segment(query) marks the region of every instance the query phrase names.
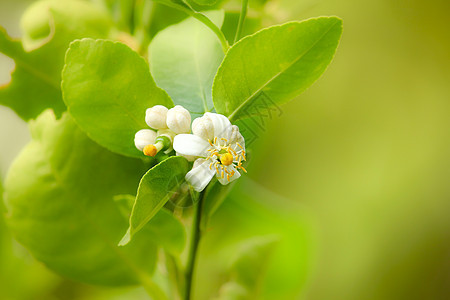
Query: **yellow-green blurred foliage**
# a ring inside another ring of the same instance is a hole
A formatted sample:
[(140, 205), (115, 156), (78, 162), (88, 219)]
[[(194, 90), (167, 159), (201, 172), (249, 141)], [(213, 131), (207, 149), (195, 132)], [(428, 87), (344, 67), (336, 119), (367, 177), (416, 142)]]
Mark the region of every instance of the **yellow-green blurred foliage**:
[(300, 14), (301, 18), (324, 14), (336, 14), (344, 19), (344, 33), (334, 61), (321, 79), (295, 101), (283, 107), (283, 116), (274, 119), (267, 128), (267, 134), (260, 142), (262, 146), (251, 168), (252, 177), (273, 191), (305, 204), (315, 214), (318, 242), (314, 273), (304, 299), (449, 299), (450, 295), (450, 20), (450, 4), (448, 0), (426, 1), (403, 1), (399, 0), (367, 1), (349, 1), (325, 1), (315, 2)]
[[(321, 15), (337, 15), (344, 19), (344, 33), (334, 61), (321, 79), (296, 100), (282, 107), (283, 115), (267, 121), (266, 135), (260, 137), (253, 162), (249, 169), (250, 176), (275, 192), (302, 203), (315, 220), (316, 247), (312, 263), (313, 267), (302, 299), (314, 300), (343, 299), (409, 299), (448, 299), (450, 295), (450, 19), (450, 0), (378, 0), (372, 1), (350, 0), (279, 0), (273, 5), (280, 22), (289, 19), (301, 19)], [(13, 157), (16, 152), (14, 131), (19, 121), (7, 109), (1, 109), (1, 157)], [(33, 264), (36, 279), (42, 273), (54, 293), (55, 278)], [(1, 26), (7, 21), (18, 22), (7, 17), (5, 1), (1, 1)], [(32, 280), (22, 280), (22, 289), (36, 288)], [(85, 293), (70, 299), (84, 299)]]

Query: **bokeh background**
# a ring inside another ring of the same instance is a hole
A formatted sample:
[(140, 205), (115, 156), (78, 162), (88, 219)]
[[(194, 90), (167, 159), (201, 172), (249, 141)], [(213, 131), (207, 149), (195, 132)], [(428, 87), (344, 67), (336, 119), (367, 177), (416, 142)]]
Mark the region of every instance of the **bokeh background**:
[[(249, 176), (275, 193), (294, 200), (302, 205), (313, 221), (314, 253), (310, 258), (311, 266), (301, 299), (321, 300), (326, 299), (450, 299), (450, 4), (449, 0), (382, 0), (372, 1), (350, 0), (279, 0), (269, 7), (280, 21), (300, 19), (322, 15), (337, 15), (344, 19), (344, 33), (335, 59), (323, 77), (297, 99), (282, 107), (282, 114), (266, 120), (265, 132), (259, 136)], [(0, 219), (0, 299), (129, 299), (130, 295), (139, 299), (141, 290), (95, 288), (63, 279), (49, 271), (30, 256), (26, 250), (16, 243)], [(11, 110), (0, 106), (0, 174), (3, 179), (12, 160), (29, 139), (27, 127)], [(24, 10), (32, 1), (10, 1), (0, 0), (0, 23), (13, 36), (20, 36), (19, 19)], [(0, 83), (8, 82), (13, 63), (0, 54)]]

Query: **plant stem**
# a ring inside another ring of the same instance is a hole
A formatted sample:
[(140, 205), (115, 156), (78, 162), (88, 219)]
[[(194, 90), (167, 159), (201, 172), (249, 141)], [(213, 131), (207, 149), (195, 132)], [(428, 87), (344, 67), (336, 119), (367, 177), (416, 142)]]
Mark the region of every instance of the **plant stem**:
[(240, 14), (240, 16), (237, 29), (233, 44), (239, 41), (241, 34), (242, 34), (243, 26), (247, 13), (248, 5), (248, 0), (242, 0), (242, 6)]
[(222, 31), (205, 15), (202, 13), (196, 11), (186, 3), (182, 3), (185, 5), (163, 2), (158, 2), (157, 0), (157, 2), (176, 9), (182, 11), (198, 20), (204, 24), (212, 30), (219, 40), (222, 46), (223, 53), (227, 53), (229, 46), (228, 42)]
[(203, 191), (200, 195), (199, 201), (196, 207), (195, 206), (195, 211), (193, 221), (193, 226), (191, 232), (191, 239), (189, 255), (186, 270), (185, 294), (184, 297), (185, 300), (190, 300), (191, 296), (193, 277), (197, 255), (198, 249), (199, 244), (201, 236), (201, 231), (200, 227), (202, 210), (203, 210), (203, 203), (205, 192)]

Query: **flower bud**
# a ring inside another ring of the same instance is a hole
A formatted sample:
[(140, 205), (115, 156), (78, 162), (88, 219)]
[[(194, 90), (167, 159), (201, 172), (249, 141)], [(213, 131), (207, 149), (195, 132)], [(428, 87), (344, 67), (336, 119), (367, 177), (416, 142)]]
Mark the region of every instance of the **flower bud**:
[(196, 118), (193, 122), (192, 127), (192, 131), (194, 135), (198, 136), (206, 140), (211, 140), (211, 142), (214, 138), (214, 127), (212, 122), (210, 118), (206, 116), (202, 116), (204, 117)]
[(155, 143), (156, 136), (156, 132), (152, 130), (148, 129), (143, 129), (138, 131), (135, 135), (134, 141), (135, 143), (136, 148), (140, 150), (141, 151), (143, 151), (146, 145), (153, 144)]
[(183, 107), (179, 105), (178, 105), (173, 108), (170, 109), (167, 114), (167, 121), (166, 121), (168, 128), (177, 134), (188, 133), (190, 132), (191, 117), (189, 111), (187, 110)]
[(166, 120), (168, 110), (167, 108), (161, 105), (156, 105), (146, 110), (146, 115), (145, 120), (148, 126), (155, 129), (167, 129)]

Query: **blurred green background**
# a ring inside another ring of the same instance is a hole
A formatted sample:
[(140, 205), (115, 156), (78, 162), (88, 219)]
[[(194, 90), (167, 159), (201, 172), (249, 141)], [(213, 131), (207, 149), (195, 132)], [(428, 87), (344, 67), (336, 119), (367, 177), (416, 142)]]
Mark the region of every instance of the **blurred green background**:
[[(312, 267), (301, 299), (450, 299), (450, 16), (450, 0), (421, 1), (415, 0), (342, 1), (322, 0), (275, 0), (267, 9), (274, 11), (278, 22), (322, 15), (339, 15), (344, 21), (344, 33), (335, 59), (322, 78), (296, 100), (282, 107), (283, 114), (266, 120), (265, 134), (260, 136), (249, 172), (250, 177), (278, 194), (294, 200), (303, 205), (314, 221), (315, 249), (311, 262)], [(90, 287), (59, 278), (29, 256), (26, 250), (14, 242), (0, 219), (0, 298), (11, 299), (127, 299), (144, 297), (141, 290), (109, 290)], [(3, 178), (11, 161), (29, 138), (26, 125), (7, 108), (0, 107), (0, 170)], [(19, 17), (31, 1), (4, 1), (0, 2), (0, 23), (12, 36), (20, 36)], [(5, 56), (0, 56), (0, 83), (6, 83), (13, 65)]]

